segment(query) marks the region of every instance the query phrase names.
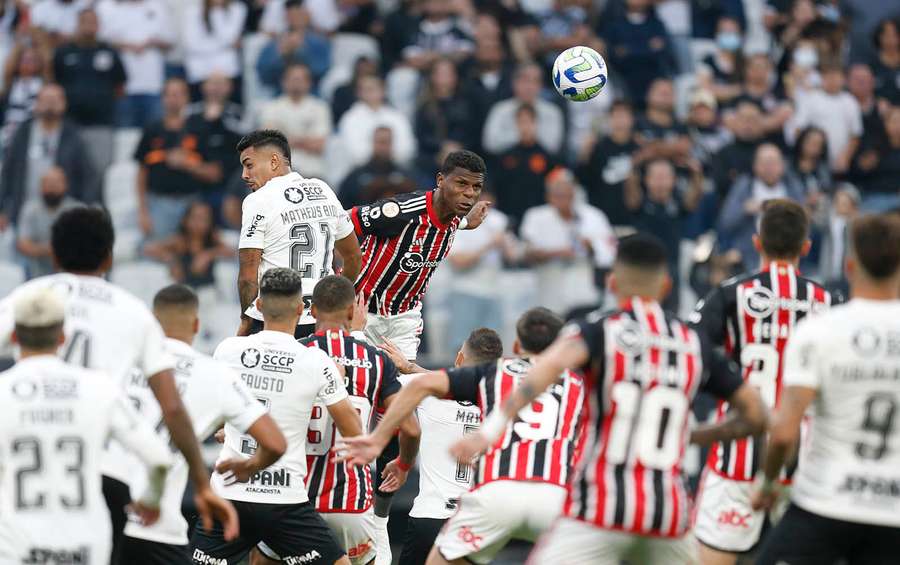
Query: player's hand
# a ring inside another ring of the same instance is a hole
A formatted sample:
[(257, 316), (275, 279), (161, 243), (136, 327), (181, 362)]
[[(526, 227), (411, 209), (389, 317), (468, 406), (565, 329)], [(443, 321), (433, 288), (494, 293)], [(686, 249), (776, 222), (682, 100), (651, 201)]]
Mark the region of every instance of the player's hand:
[(755, 510), (760, 510), (771, 511), (776, 505), (781, 493), (781, 485), (774, 483), (769, 483), (767, 488), (765, 478), (758, 477), (754, 485), (754, 489), (751, 498), (751, 507)]
[(215, 470), (222, 475), (225, 485), (228, 486), (238, 483), (247, 483), (257, 470), (252, 464), (252, 459), (233, 458), (222, 461), (216, 465)]
[(466, 229), (475, 229), (481, 225), (487, 216), (491, 203), (485, 200), (481, 200), (475, 204), (466, 216), (468, 225)]
[(214, 437), (215, 441), (220, 444), (224, 444), (225, 438), (225, 432), (224, 428), (220, 428), (215, 432)]
[(231, 503), (215, 494), (212, 489), (207, 486), (194, 494), (194, 502), (204, 530), (211, 531), (215, 520), (222, 524), (224, 540), (229, 541), (236, 539), (239, 534), (239, 519), (235, 509)]
[(466, 462), (471, 461), (490, 447), (490, 442), (480, 431), (467, 435), (453, 444), (450, 449), (450, 454), (459, 461)]
[(394, 492), (398, 490), (406, 483), (410, 469), (404, 470), (402, 469), (398, 459), (394, 459), (386, 465), (381, 474), (383, 481), (378, 489), (384, 492)]
[(406, 359), (406, 357), (399, 348), (399, 347), (390, 340), (385, 338), (380, 346), (394, 363), (401, 374), (407, 374), (414, 372), (412, 368), (413, 364)]
[(142, 501), (133, 501), (127, 508), (128, 511), (139, 518), (140, 522), (143, 526), (150, 526), (156, 523), (160, 516), (160, 509), (158, 505), (154, 506)]
[(351, 322), (351, 331), (361, 331), (365, 329), (367, 322), (368, 305), (363, 292), (359, 292), (355, 300), (354, 305), (353, 314)]
[(386, 443), (381, 441), (371, 434), (363, 435), (345, 438), (337, 442), (332, 449), (337, 455), (335, 462), (344, 462), (354, 465), (366, 465), (377, 458), (381, 453)]

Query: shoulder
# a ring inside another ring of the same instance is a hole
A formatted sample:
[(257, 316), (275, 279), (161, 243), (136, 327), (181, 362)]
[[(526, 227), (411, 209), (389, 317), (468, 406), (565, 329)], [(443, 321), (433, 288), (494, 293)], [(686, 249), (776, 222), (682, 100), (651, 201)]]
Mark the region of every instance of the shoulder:
[(229, 337), (222, 341), (216, 348), (213, 357), (217, 360), (224, 360), (228, 359), (236, 353), (252, 346), (252, 343), (248, 342), (245, 337)]

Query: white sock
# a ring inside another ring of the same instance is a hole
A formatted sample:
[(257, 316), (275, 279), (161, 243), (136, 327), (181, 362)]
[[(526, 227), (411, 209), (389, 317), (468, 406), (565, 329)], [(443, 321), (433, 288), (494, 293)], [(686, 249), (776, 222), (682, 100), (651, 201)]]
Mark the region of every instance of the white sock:
[(392, 555), (387, 528), (389, 517), (384, 517), (374, 516), (376, 530), (375, 534), (376, 540), (376, 556), (375, 565), (390, 565), (392, 561)]

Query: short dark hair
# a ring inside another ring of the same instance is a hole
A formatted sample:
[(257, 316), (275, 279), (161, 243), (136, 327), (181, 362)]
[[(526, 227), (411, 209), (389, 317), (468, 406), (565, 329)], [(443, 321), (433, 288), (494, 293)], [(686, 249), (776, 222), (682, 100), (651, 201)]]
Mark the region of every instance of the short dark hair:
[(900, 216), (894, 213), (864, 215), (854, 221), (851, 228), (851, 241), (854, 255), (861, 266), (870, 277), (876, 280), (882, 280), (887, 279), (895, 275), (900, 267)]
[(308, 64), (301, 60), (290, 60), (286, 65), (282, 74), (284, 76), (293, 69), (297, 68), (301, 68), (305, 70), (311, 74), (311, 70)]
[(632, 104), (628, 101), (620, 98), (613, 101), (610, 107), (609, 112), (610, 113), (617, 110), (626, 110), (631, 113), (633, 113), (633, 108)]
[(564, 320), (549, 309), (542, 307), (535, 307), (522, 314), (516, 324), (517, 337), (522, 348), (531, 353), (540, 353), (550, 346), (556, 338), (564, 324)]
[(785, 199), (773, 199), (767, 201), (763, 204), (761, 217), (759, 221), (759, 235), (763, 252), (772, 259), (792, 259), (799, 257), (809, 232), (809, 218), (803, 206), (791, 200)]
[(474, 152), (466, 150), (460, 150), (449, 153), (442, 164), (441, 173), (447, 175), (451, 173), (457, 168), (461, 168), (471, 172), (484, 174), (486, 171), (486, 166), (484, 160)]
[(530, 115), (533, 119), (537, 119), (537, 112), (534, 105), (527, 103), (522, 103), (517, 107), (515, 115), (518, 119), (519, 114), (526, 114)]
[(665, 246), (659, 238), (650, 234), (641, 232), (624, 237), (619, 240), (615, 262), (627, 266), (650, 270), (664, 269), (667, 265), (667, 255)]
[(22, 348), (37, 351), (54, 349), (58, 344), (59, 335), (63, 332), (63, 324), (55, 324), (50, 326), (32, 327), (15, 324), (14, 329), (17, 339)]
[(197, 309), (199, 306), (199, 300), (197, 294), (189, 287), (183, 284), (173, 284), (163, 288), (155, 294), (153, 301), (153, 310), (172, 307)]
[(115, 238), (114, 230), (111, 219), (106, 211), (97, 207), (79, 206), (63, 212), (54, 222), (51, 229), (51, 245), (57, 264), (65, 272), (96, 272), (112, 254)]
[(330, 275), (321, 279), (314, 288), (312, 298), (312, 302), (320, 312), (327, 313), (336, 312), (352, 305), (355, 299), (355, 290), (353, 284), (346, 277), (335, 275)]
[(278, 149), (287, 162), (290, 163), (291, 155), (291, 151), (289, 143), (286, 137), (282, 132), (272, 129), (264, 129), (254, 131), (242, 137), (237, 144), (236, 149), (239, 154), (249, 148), (258, 148), (268, 146), (272, 146)]
[(273, 268), (265, 272), (261, 278), (259, 292), (261, 297), (267, 296), (290, 297), (302, 294), (302, 277), (299, 271), (288, 268), (278, 267), (280, 268)]
[(503, 346), (501, 338), (497, 332), (488, 328), (482, 327), (472, 331), (466, 340), (464, 345), (469, 356), (469, 361), (475, 364), (480, 364), (498, 360), (503, 354)]

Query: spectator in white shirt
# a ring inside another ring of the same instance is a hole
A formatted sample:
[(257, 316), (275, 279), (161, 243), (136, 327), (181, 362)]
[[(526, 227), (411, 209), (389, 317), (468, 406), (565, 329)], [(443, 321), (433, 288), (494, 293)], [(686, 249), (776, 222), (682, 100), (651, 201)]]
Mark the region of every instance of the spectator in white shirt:
[(320, 178), (326, 173), (323, 155), (326, 141), (332, 130), (332, 121), (330, 108), (327, 103), (311, 95), (312, 79), (309, 68), (304, 63), (292, 63), (285, 70), (282, 81), (282, 96), (265, 104), (261, 109), (260, 120), (260, 128), (280, 130), (287, 136), (292, 151), (291, 162), (293, 167), (304, 176)]
[[(832, 168), (836, 173), (847, 172), (852, 156), (856, 153), (863, 130), (862, 116), (859, 104), (851, 94), (843, 90), (845, 81), (844, 71), (839, 62), (824, 64), (821, 71), (822, 89), (808, 90), (798, 90), (795, 102), (797, 110), (793, 119), (789, 123), (793, 129), (788, 133), (795, 134), (805, 127), (812, 125), (823, 129), (827, 138)], [(790, 134), (789, 139), (793, 140)]]
[(78, 21), (78, 15), (82, 10), (91, 6), (92, 0), (39, 0), (33, 4), (30, 14), (30, 18), (32, 26), (48, 36), (53, 46), (72, 40), (75, 33)]
[(534, 265), (538, 280), (538, 303), (563, 315), (575, 308), (597, 303), (599, 296), (594, 280), (594, 268), (606, 268), (611, 265), (615, 252), (615, 235), (604, 213), (600, 210), (577, 200), (577, 188), (574, 175), (566, 169), (558, 169), (547, 176), (546, 191), (547, 204), (531, 208), (525, 213), (520, 230), (521, 237), (526, 245), (526, 258)]
[(562, 150), (564, 119), (561, 109), (552, 103), (539, 98), (544, 71), (535, 63), (527, 63), (520, 66), (515, 72), (513, 82), (513, 98), (498, 102), (490, 109), (483, 132), (483, 147), (490, 153), (501, 153), (517, 144), (520, 140), (516, 120), (516, 111), (523, 103), (533, 105), (537, 111), (538, 131), (538, 140), (542, 146), (550, 152), (555, 154)]
[(357, 85), (357, 101), (342, 117), (338, 125), (338, 133), (347, 159), (355, 166), (361, 165), (371, 159), (373, 134), (377, 127), (381, 126), (391, 128), (393, 135), (393, 159), (402, 165), (408, 165), (415, 154), (416, 142), (410, 122), (403, 113), (385, 104), (384, 98), (385, 94), (382, 80), (374, 75), (360, 78)]
[[(338, 0), (305, 0), (303, 4), (310, 14), (312, 27), (319, 32), (328, 33), (335, 32), (344, 19)], [(278, 35), (287, 30), (287, 21), (285, 16), (287, 0), (267, 0), (260, 24), (261, 31), (271, 35)], [(357, 0), (353, 4), (365, 4)], [(341, 4), (351, 4), (348, 2), (341, 2)]]
[(176, 37), (168, 15), (168, 7), (159, 0), (101, 0), (96, 8), (100, 21), (100, 39), (111, 44), (119, 51), (127, 76), (124, 95), (119, 101), (117, 122), (119, 126), (140, 128), (161, 117), (161, 95), (165, 78), (165, 54), (175, 41)]
[(238, 49), (247, 15), (247, 5), (237, 0), (203, 0), (203, 2), (188, 7), (184, 16), (182, 28), (182, 40), (184, 48), (186, 76), (192, 92), (192, 99), (199, 100), (200, 86), (205, 79), (215, 73), (220, 73), (234, 81), (236, 86), (234, 92), (239, 98), (241, 68)]

